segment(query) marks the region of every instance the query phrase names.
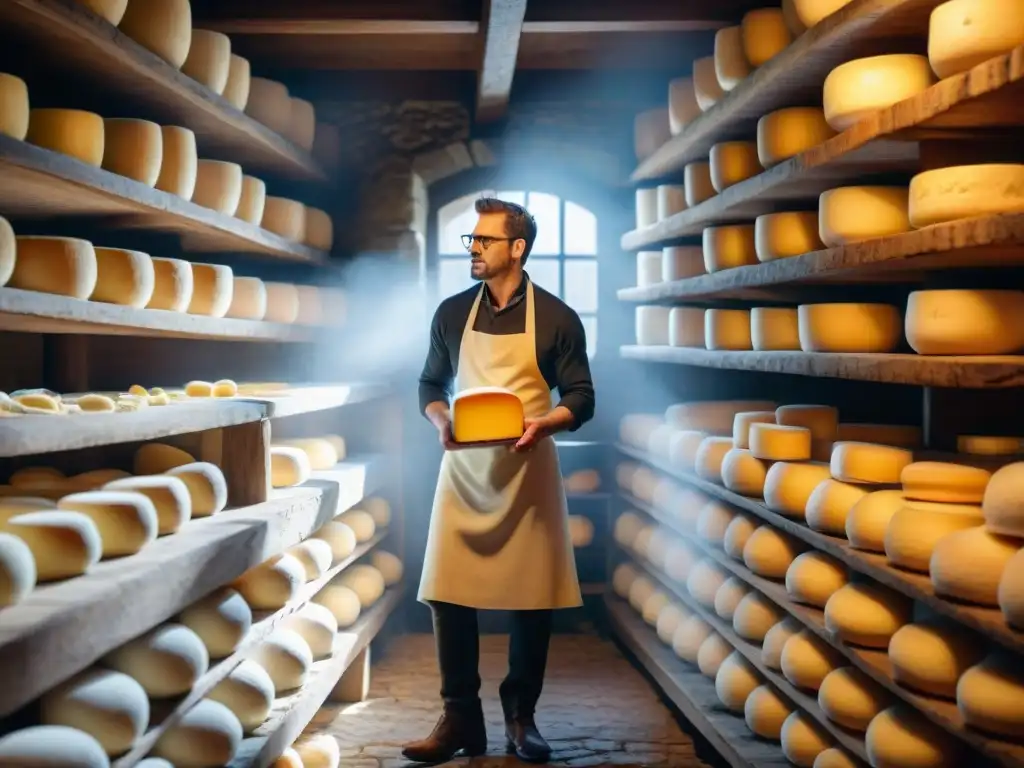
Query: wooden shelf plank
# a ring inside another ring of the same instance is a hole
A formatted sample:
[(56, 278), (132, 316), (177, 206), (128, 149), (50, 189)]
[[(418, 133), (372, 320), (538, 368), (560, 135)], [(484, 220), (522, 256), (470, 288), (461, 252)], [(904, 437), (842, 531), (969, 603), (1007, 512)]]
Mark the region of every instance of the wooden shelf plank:
[[(837, 650), (856, 667), (903, 701), (916, 709), (937, 725), (1002, 765), (1014, 768), (1024, 767), (1024, 745), (1011, 743), (987, 736), (966, 726), (955, 702), (918, 694), (895, 681), (887, 652), (854, 647), (843, 643), (825, 627), (823, 611), (819, 608), (795, 602), (790, 597), (784, 585), (754, 574), (741, 562), (729, 557), (725, 552), (686, 532), (668, 515), (623, 493), (625, 501), (678, 533), (724, 569), (764, 595)], [(647, 570), (657, 576), (657, 570), (645, 565)]]
[(819, 195), (826, 190), (852, 183), (864, 183), (864, 179), (880, 174), (900, 173), (909, 176), (919, 167), (919, 152), (917, 143), (904, 141), (888, 141), (862, 142), (854, 146), (844, 133), (819, 146), (789, 159), (772, 168), (732, 186), (706, 201), (664, 219), (651, 226), (628, 232), (621, 238), (621, 249), (629, 251), (648, 249), (689, 236), (698, 235), (708, 226), (727, 223), (750, 223), (761, 214), (816, 206)]
[(952, 602), (936, 595), (927, 576), (898, 569), (888, 564), (882, 555), (855, 550), (846, 540), (814, 531), (801, 522), (787, 518), (768, 509), (761, 500), (744, 497), (715, 484), (652, 459), (644, 452), (620, 445), (621, 452), (681, 481), (690, 486), (729, 503), (747, 512), (842, 562), (851, 569), (911, 598), (1018, 653), (1024, 653), (1024, 633), (1007, 625), (999, 609)]
[(973, 389), (1008, 388), (1024, 386), (1024, 356), (928, 356), (911, 354), (827, 353), (807, 353), (796, 351), (716, 351), (693, 348), (627, 345), (620, 348), (622, 358), (648, 362), (680, 364), (723, 370), (739, 370), (922, 386)]
[(389, 617), (400, 604), (402, 596), (401, 586), (388, 590), (351, 628), (340, 631), (335, 640), (334, 652), (331, 657), (315, 663), (308, 682), (295, 693), (277, 699), (269, 719), (251, 737), (244, 739), (228, 768), (268, 768), (288, 745), (293, 743), (312, 720), (345, 671), (379, 633)]
[(110, 335), (161, 338), (183, 338), (249, 341), (306, 342), (314, 340), (317, 329), (309, 326), (292, 325), (269, 322), (210, 317), (153, 309), (139, 309), (11, 288), (0, 287), (0, 331), (27, 333)]
[(840, 247), (655, 285), (620, 289), (616, 295), (623, 301), (648, 302), (684, 301), (741, 294), (745, 291), (811, 282), (841, 282), (873, 276), (883, 280), (908, 271), (921, 272), (944, 269), (1024, 265), (1024, 214), (1006, 214), (949, 222), (902, 234), (855, 243)]
[(249, 171), (263, 171), (298, 180), (325, 180), (326, 176), (309, 154), (235, 108), (211, 90), (182, 73), (73, 0), (9, 0), (0, 5), (0, 26), (15, 34), (19, 43), (33, 50), (33, 56), (50, 62), (59, 74), (89, 83), (137, 106), (135, 117), (143, 117), (167, 124), (182, 125), (193, 130), (204, 153), (215, 158), (241, 163)]
[(287, 394), (276, 396), (267, 396), (251, 395), (239, 396), (236, 400), (260, 403), (265, 409), (267, 418), (280, 418), (359, 404), (385, 396), (388, 392), (388, 388), (379, 384), (364, 382), (357, 382), (352, 384), (318, 385), (291, 385)]
[(184, 698), (176, 702), (154, 701), (154, 716), (150, 720), (151, 724), (156, 721), (130, 751), (112, 763), (112, 768), (130, 768), (146, 757), (161, 736), (180, 721), (181, 717), (208, 695), (213, 688), (226, 677), (268, 636), (287, 618), (308, 604), (335, 577), (370, 551), (385, 538), (387, 532), (379, 532), (370, 540), (358, 545), (350, 556), (332, 567), (320, 578), (306, 583), (299, 591), (298, 595), (278, 611), (255, 613), (252, 626), (235, 652), (226, 658), (215, 661)]
[(295, 243), (243, 220), (224, 215), (136, 181), (87, 164), (71, 157), (0, 135), (0, 209), (9, 217), (89, 216), (102, 218), (119, 227), (173, 232), (181, 235), (184, 248), (200, 252), (243, 252), (275, 259), (308, 264), (326, 264), (326, 254), (306, 246)]
[(213, 590), (237, 578), (245, 570), (299, 542), (341, 512), (352, 507), (382, 487), (388, 475), (387, 460), (380, 455), (348, 459), (333, 470), (317, 472), (305, 486), (272, 492), (272, 499), (258, 505), (226, 511), (210, 517), (191, 520), (177, 533), (159, 539), (137, 555), (101, 562), (82, 577), (38, 586), (25, 601), (0, 613), (0, 676), (6, 683), (0, 687), (0, 716), (6, 716), (114, 649), (170, 617)]
[(688, 162), (706, 157), (711, 146), (720, 141), (751, 136), (760, 117), (779, 108), (807, 103), (820, 103), (822, 85), (829, 72), (840, 64), (859, 57), (892, 52), (892, 42), (909, 38), (926, 39), (930, 11), (943, 0), (854, 0), (852, 2), (799, 37), (787, 48), (744, 80), (722, 100), (685, 127), (683, 131), (642, 162), (632, 175), (633, 182), (657, 179), (678, 171)]
[(651, 676), (664, 694), (710, 743), (728, 764), (734, 768), (781, 768), (792, 765), (785, 758), (779, 745), (758, 738), (747, 728), (743, 717), (726, 710), (717, 697), (713, 679), (704, 676), (695, 667), (681, 660), (660, 642), (655, 632), (642, 621), (626, 602), (606, 592), (605, 601), (609, 621), (615, 634)]

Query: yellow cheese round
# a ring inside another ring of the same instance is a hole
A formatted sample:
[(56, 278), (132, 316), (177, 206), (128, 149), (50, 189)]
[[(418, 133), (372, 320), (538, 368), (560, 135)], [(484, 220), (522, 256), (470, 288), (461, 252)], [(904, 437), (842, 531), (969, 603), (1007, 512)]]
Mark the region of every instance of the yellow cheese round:
[(898, 346), (902, 338), (902, 319), (898, 309), (892, 305), (857, 303), (831, 303), (827, 304), (807, 304), (798, 306), (798, 325), (801, 349), (806, 352), (845, 353), (882, 353), (893, 352)]
[(760, 164), (765, 168), (769, 168), (812, 148), (826, 141), (837, 133), (826, 122), (824, 113), (818, 107), (791, 107), (772, 112), (760, 118), (757, 124), (757, 147)]
[(714, 44), (714, 58), (715, 75), (719, 85), (725, 92), (731, 91), (751, 73), (753, 69), (744, 54), (743, 43), (742, 26), (730, 26), (718, 30), (715, 35)]
[(191, 517), (191, 499), (187, 486), (181, 479), (163, 475), (149, 475), (141, 477), (127, 477), (114, 480), (104, 485), (104, 490), (139, 493), (150, 499), (156, 509), (158, 520), (158, 535), (165, 535), (177, 532)]
[(714, 679), (717, 675), (719, 668), (725, 660), (733, 651), (732, 646), (723, 638), (713, 631), (701, 644), (698, 652), (696, 661), (699, 671), (707, 677)]
[(685, 188), (684, 184), (661, 184), (656, 189), (656, 215), (658, 221), (662, 221), (686, 209)]
[(768, 307), (755, 307), (750, 310), (751, 336), (752, 348), (757, 351), (800, 350), (798, 314), (796, 308)]
[(376, 524), (372, 516), (364, 510), (360, 509), (351, 509), (344, 512), (337, 517), (336, 521), (344, 523), (350, 527), (356, 535), (356, 539), (358, 543), (363, 543), (372, 538), (376, 530)]
[(264, 320), (271, 322), (283, 323), (287, 324), (294, 323), (298, 316), (300, 308), (298, 291), (295, 285), (288, 283), (265, 281), (265, 285), (267, 293), (267, 308)]
[(79, 512), (89, 517), (95, 524), (101, 538), (103, 558), (107, 558), (135, 554), (157, 538), (158, 520), (155, 506), (148, 497), (136, 492), (103, 490), (69, 494), (59, 500), (58, 508), (65, 511)]
[(729, 490), (748, 497), (759, 498), (763, 495), (763, 489), (770, 462), (758, 458), (749, 450), (735, 448), (728, 451), (724, 456), (721, 467), (722, 482)]
[(764, 214), (757, 217), (754, 224), (755, 250), (758, 261), (763, 262), (796, 256), (820, 250), (824, 247), (818, 232), (818, 214), (813, 211), (793, 211), (787, 212)]
[(951, 533), (937, 541), (929, 565), (932, 583), (937, 595), (953, 598), (961, 601), (994, 607), (999, 605), (998, 593), (1000, 580), (1008, 563), (1021, 547), (1020, 540), (993, 534), (981, 525)]
[(859, 423), (840, 423), (838, 427), (836, 440), (880, 444), (913, 449), (921, 446), (922, 442), (921, 428), (915, 426)]
[(684, 177), (685, 197), (687, 206), (691, 208), (717, 195), (712, 180), (710, 162), (693, 162), (684, 165)]
[(94, 291), (98, 277), (98, 269), (95, 251), (91, 243), (77, 238), (20, 236), (17, 239), (17, 254), (13, 271), (8, 282), (9, 287), (82, 299), (87, 299)]
[(0, 134), (9, 136), (19, 141), (25, 140), (29, 127), (30, 117), (29, 96), (27, 86), (23, 80), (15, 75), (0, 73)]
[(233, 273), (231, 267), (215, 264), (192, 263), (193, 290), (188, 309), (189, 314), (217, 317), (224, 317), (230, 307), (233, 295)]
[(937, 6), (931, 13), (928, 34), (928, 60), (933, 70), (940, 79), (965, 72), (988, 60), (1007, 53), (1024, 42), (1024, 10), (1015, 0), (951, 0)]
[(306, 207), (298, 201), (280, 197), (267, 196), (261, 226), (265, 229), (278, 235), (292, 242), (301, 243), (305, 237), (306, 227)]
[(653, 582), (647, 575), (640, 574), (633, 582), (630, 588), (628, 596), (628, 601), (631, 607), (639, 613), (642, 609), (643, 605), (655, 592), (657, 588)]
[(901, 491), (893, 490), (882, 490), (869, 493), (859, 499), (847, 513), (845, 528), (846, 537), (853, 548), (871, 552), (885, 552), (885, 536), (892, 517), (905, 506), (906, 501)]
[(816, 757), (833, 743), (831, 736), (813, 722), (803, 713), (795, 710), (784, 722), (781, 732), (781, 743), (784, 756), (793, 764), (802, 768), (812, 768)]
[(762, 169), (758, 159), (757, 145), (753, 142), (745, 141), (729, 141), (715, 144), (711, 147), (709, 161), (712, 185), (719, 194), (729, 187), (758, 174)]
[(601, 485), (601, 476), (597, 469), (583, 469), (572, 472), (563, 478), (563, 485), (567, 493), (587, 494), (597, 492)]
[(356, 564), (347, 568), (332, 581), (332, 582), (351, 589), (359, 596), (361, 607), (370, 608), (384, 594), (386, 586), (383, 576), (376, 568), (368, 564)]
[(163, 156), (163, 135), (161, 127), (155, 123), (143, 120), (127, 119), (109, 119), (104, 119), (104, 145), (102, 163), (104, 169), (139, 182), (151, 187), (155, 186), (160, 175)]
[(154, 185), (156, 189), (176, 195), (185, 200), (191, 200), (196, 187), (198, 171), (198, 158), (195, 134), (189, 129), (176, 126), (162, 126), (160, 130), (162, 151), (158, 176)]
[[(11, 533), (3, 532), (11, 528), (10, 521), (0, 521), (0, 607), (15, 605), (28, 597), (36, 584), (37, 574), (34, 555), (28, 543)], [(14, 517), (15, 520), (46, 513), (30, 513)]]
[(694, 88), (694, 80), (690, 77), (673, 78), (669, 83), (668, 96), (668, 109), (671, 135), (678, 135), (687, 124), (691, 122), (702, 113), (697, 101)]
[(177, 467), (196, 461), (192, 455), (177, 447), (160, 443), (148, 443), (139, 447), (136, 451), (133, 462), (133, 470), (135, 475), (158, 475)]
[(333, 223), (331, 217), (323, 210), (306, 206), (306, 225), (303, 243), (317, 250), (330, 251), (333, 245)]
[(764, 498), (766, 506), (773, 511), (798, 519), (802, 519), (809, 499), (816, 487), (830, 478), (830, 465), (818, 462), (784, 462), (780, 461), (770, 467), (766, 476), (764, 487)]
[(720, 664), (715, 677), (715, 688), (717, 696), (726, 709), (738, 713), (744, 712), (746, 700), (753, 691), (764, 682), (761, 676), (739, 652), (734, 651)]
[(316, 126), (315, 111), (314, 106), (308, 101), (294, 97), (290, 97), (290, 118), (287, 130), (284, 133), (285, 137), (302, 149), (308, 152), (312, 150), (314, 142)]
[(823, 107), (828, 124), (838, 131), (844, 131), (863, 119), (891, 106), (896, 103), (917, 95), (934, 84), (935, 79), (926, 57), (914, 54), (891, 54), (853, 60), (838, 66), (826, 77), (823, 88)]
[(901, 685), (930, 696), (952, 699), (956, 697), (957, 682), (965, 671), (984, 657), (986, 650), (974, 634), (953, 623), (945, 621), (929, 621), (907, 624), (894, 633), (888, 645), (888, 654), (892, 669), (893, 679)]
[(152, 299), (155, 288), (156, 278), (152, 259), (149, 255), (138, 251), (115, 248), (95, 247), (94, 251), (97, 265), (97, 278), (95, 288), (89, 298), (93, 301), (116, 304), (138, 308), (145, 308)]
[(1021, 453), (1024, 449), (1024, 438), (1018, 437), (967, 435), (957, 435), (957, 452), (971, 455), (994, 456), (1007, 456)]
[(1021, 501), (1020, 485), (1024, 480), (1024, 462), (1015, 462), (999, 469), (991, 477), (985, 491), (982, 504), (986, 527), (994, 533), (1020, 538), (1024, 538), (1024, 505)]
[(37, 109), (31, 109), (26, 140), (30, 143), (40, 147), (73, 157), (89, 165), (100, 167), (103, 159), (105, 143), (103, 118), (96, 114), (79, 110), (57, 109)]
[(807, 630), (801, 630), (790, 637), (783, 647), (780, 659), (780, 668), (787, 680), (798, 688), (817, 691), (826, 677), (834, 670), (844, 663), (841, 654), (825, 642)]
[(191, 500), (193, 517), (203, 517), (218, 513), (227, 506), (228, 495), (226, 479), (218, 466), (208, 462), (193, 462), (167, 469), (166, 474), (180, 478), (188, 488)]
[(818, 703), (828, 718), (841, 726), (856, 731), (864, 732), (873, 718), (890, 704), (892, 697), (883, 689), (857, 669), (848, 666), (836, 669), (828, 674), (821, 683), (818, 693)]
[(849, 578), (845, 567), (833, 558), (821, 552), (805, 552), (796, 558), (787, 570), (785, 581), (787, 591), (793, 600), (820, 607), (824, 606), (833, 593), (848, 583)]
[(953, 768), (960, 765), (965, 756), (963, 743), (935, 725), (907, 706), (900, 704), (884, 710), (872, 720), (865, 734), (865, 747), (871, 765), (880, 768), (896, 768), (912, 764), (916, 768)]
[(757, 527), (757, 523), (748, 516), (741, 514), (737, 514), (726, 529), (722, 544), (727, 555), (742, 562), (743, 556), (743, 551), (749, 538)]
[(249, 60), (235, 54), (231, 54), (229, 64), (228, 74), (222, 94), (225, 100), (238, 110), (245, 110), (249, 99), (251, 79), (251, 68)]
[(991, 475), (987, 470), (977, 467), (947, 462), (924, 461), (911, 463), (902, 470), (900, 479), (903, 486), (903, 495), (909, 499), (957, 504), (980, 504), (982, 500)]
[(772, 626), (766, 634), (762, 642), (761, 661), (771, 669), (781, 671), (781, 655), (788, 640), (802, 631), (804, 627), (792, 618), (785, 618)]
[(240, 277), (236, 275), (233, 279), (232, 299), (225, 316), (230, 318), (254, 320), (262, 320), (266, 314), (267, 306), (267, 293), (265, 283), (258, 278), (248, 277)]
[(631, 548), (636, 536), (643, 529), (645, 522), (636, 512), (628, 511), (623, 513), (617, 518), (613, 527), (613, 537), (617, 543), (626, 548)]
[(713, 610), (716, 593), (728, 577), (725, 571), (709, 559), (703, 559), (692, 565), (686, 581), (687, 591), (698, 603)]
[(386, 587), (391, 587), (401, 582), (404, 571), (404, 566), (401, 559), (396, 555), (390, 552), (383, 550), (375, 550), (371, 556), (371, 564), (381, 573)]
[(635, 192), (635, 206), (636, 228), (639, 229), (651, 226), (658, 222), (657, 207), (657, 188), (638, 188)]
[(312, 601), (328, 608), (334, 616), (340, 629), (347, 628), (356, 622), (361, 612), (361, 604), (359, 596), (349, 587), (339, 584), (332, 584), (327, 585), (316, 594)]
[(295, 597), (299, 589), (305, 582), (305, 568), (297, 558), (288, 554), (279, 554), (248, 570), (234, 582), (233, 587), (243, 596), (250, 607), (256, 610), (277, 610)]
[(631, 563), (620, 563), (613, 572), (612, 584), (613, 590), (619, 597), (626, 598), (634, 580), (638, 577), (639, 573), (638, 569)]
[(305, 768), (303, 764), (302, 758), (296, 750), (291, 747), (287, 747), (277, 758), (275, 762), (271, 765), (271, 768)]
[(703, 231), (702, 236), (704, 263), (708, 273), (744, 266), (758, 264), (754, 239), (754, 225), (745, 225), (706, 227)]
[(164, 624), (118, 648), (104, 658), (104, 665), (128, 675), (141, 684), (150, 698), (164, 698), (186, 694), (208, 669), (209, 659), (205, 646), (195, 632), (180, 624)]
[(266, 186), (263, 180), (245, 174), (242, 179), (242, 186), (240, 198), (234, 216), (249, 223), (259, 226), (264, 213), (266, 197)]
[(676, 632), (683, 621), (693, 614), (691, 610), (677, 603), (672, 602), (664, 607), (659, 613), (656, 624), (656, 632), (660, 640), (667, 645), (671, 645)]
[(120, 31), (157, 55), (177, 69), (181, 68), (187, 58), (191, 44), (192, 16), (189, 0), (148, 0), (144, 3), (130, 2), (118, 26)]
[(713, 632), (710, 626), (697, 615), (693, 614), (682, 621), (674, 634), (672, 641), (673, 652), (680, 658), (692, 664), (696, 663), (701, 645)]
[(776, 422), (781, 425), (804, 427), (811, 431), (812, 442), (835, 442), (837, 435), (839, 414), (837, 409), (831, 406), (810, 404), (792, 404), (780, 406), (776, 409)]
[(852, 186), (832, 189), (822, 193), (819, 197), (819, 236), (825, 246), (830, 248), (911, 231), (909, 212), (909, 187), (868, 186)]
[(200, 638), (207, 650), (209, 657), (213, 659), (223, 658), (232, 654), (248, 633), (253, 619), (250, 607), (240, 593), (233, 589), (225, 587), (216, 591), (187, 607), (178, 618), (180, 623), (192, 630)]
[[(84, 574), (101, 559), (103, 547), (99, 529), (90, 517), (80, 512), (59, 511), (54, 507), (46, 507), (37, 502), (17, 507), (0, 507), (0, 531), (15, 536), (28, 547), (32, 568), (32, 583), (59, 580)], [(26, 580), (20, 578), (12, 565), (7, 568), (12, 580), (8, 592), (20, 595), (20, 587), (14, 588)], [(14, 564), (18, 563), (22, 547), (11, 545), (9, 557)]]
[(825, 625), (829, 631), (835, 633), (846, 643), (869, 648), (887, 648), (890, 639), (897, 630), (911, 620), (913, 604), (909, 599), (880, 585), (869, 583), (851, 583), (836, 591), (829, 599), (824, 610)]
[(701, 508), (697, 520), (696, 530), (697, 535), (712, 545), (721, 546), (727, 528), (737, 514), (733, 508), (716, 500), (712, 500)]
[(705, 322), (705, 309), (697, 307), (672, 307), (669, 313), (668, 343), (672, 347), (705, 348), (706, 327)]
[(329, 440), (322, 438), (300, 438), (294, 439), (275, 441), (274, 446), (297, 448), (305, 454), (313, 471), (332, 470), (341, 459), (335, 447)]
[(721, 437), (709, 436), (702, 440), (695, 457), (694, 468), (697, 475), (703, 479), (720, 484), (722, 484), (722, 466), (725, 456), (732, 448), (732, 440), (728, 437)]
[(762, 8), (749, 11), (744, 15), (741, 24), (741, 31), (743, 55), (752, 68), (760, 67), (786, 48), (792, 41), (792, 34), (787, 26), (783, 12), (780, 8)]
[(1024, 164), (979, 164), (943, 168), (922, 172), (913, 177), (910, 184), (908, 213), (910, 224), (916, 228), (972, 217), (1024, 212)]
[(634, 147), (637, 160), (642, 161), (651, 155), (667, 142), (671, 136), (670, 131), (668, 108), (655, 108), (637, 114), (634, 121)]
[(1024, 689), (1024, 677), (1021, 673), (1019, 659), (1002, 652), (992, 654), (979, 664), (968, 669), (959, 680), (956, 691), (958, 708), (967, 726), (998, 736), (1017, 739), (1024, 726), (1024, 716), (1021, 711), (1020, 702)]
[(804, 30), (808, 29), (816, 25), (848, 4), (852, 0), (791, 0), (792, 13), (795, 19)]
[(750, 319), (750, 311), (743, 309), (706, 309), (704, 319), (704, 347), (710, 350), (750, 350), (752, 346)]
[(287, 446), (277, 446), (270, 449), (271, 468), (271, 487), (276, 488), (287, 488), (302, 484), (311, 478), (312, 469), (307, 454), (299, 448)]
[(914, 460), (912, 451), (894, 446), (848, 441), (839, 441), (834, 444), (830, 465), (832, 477), (843, 482), (863, 484), (899, 484), (902, 470)]
[(176, 312), (186, 312), (191, 302), (194, 289), (194, 277), (191, 263), (178, 259), (154, 257), (152, 261), (154, 270), (154, 292), (146, 308), (161, 309)]
[(668, 605), (670, 600), (667, 594), (660, 589), (656, 589), (643, 603), (640, 610), (641, 616), (645, 623), (652, 627), (656, 625), (658, 615), (662, 609)]
[(714, 55), (695, 59), (692, 65), (692, 74), (696, 101), (701, 111), (705, 112), (724, 97), (725, 92), (718, 80)]
[(250, 733), (264, 723), (269, 716), (275, 697), (274, 683), (265, 669), (250, 659), (245, 659), (212, 689), (207, 697), (211, 701), (218, 702), (228, 708), (238, 719), (245, 733)]
[(230, 709), (219, 702), (204, 698), (183, 715), (180, 720), (160, 737), (151, 754), (168, 760), (175, 766), (221, 765), (229, 763), (237, 751), (242, 739), (243, 729), (238, 719)]
[(793, 538), (770, 526), (764, 525), (753, 531), (744, 548), (743, 557), (745, 565), (753, 572), (763, 577), (780, 580), (784, 579), (788, 568), (803, 549), (802, 545)]
[(662, 251), (662, 279), (667, 282), (685, 279), (706, 273), (701, 246), (666, 246)]
[(750, 448), (749, 443), (750, 427), (754, 424), (760, 423), (775, 424), (775, 415), (774, 411), (751, 411), (737, 413), (734, 418), (733, 427), (733, 445), (735, 448), (746, 449)]
[(303, 325), (320, 325), (324, 315), (324, 309), (320, 287), (311, 285), (295, 285), (299, 300), (299, 312), (296, 318), (296, 322)]
[(0, 738), (0, 760), (10, 766), (40, 765), (71, 766), (86, 768), (108, 768), (110, 762), (102, 746), (96, 739), (80, 730), (64, 726), (43, 726), (26, 727), (12, 731)]
[(813, 768), (859, 768), (859, 764), (855, 759), (840, 748), (832, 747), (819, 753), (813, 764)]
[(42, 724), (75, 728), (95, 738), (110, 757), (120, 755), (128, 751), (143, 734), (149, 723), (150, 707), (146, 692), (133, 678), (120, 672), (93, 668), (78, 675), (45, 694), (41, 699), (40, 718)]
[(250, 77), (250, 85), (248, 97), (244, 110), (246, 114), (278, 134), (284, 135), (289, 128), (291, 116), (291, 105), (289, 92), (285, 85), (277, 81), (259, 77)]
[(759, 592), (752, 591), (741, 599), (734, 611), (732, 621), (734, 631), (741, 637), (756, 643), (762, 643), (768, 632), (783, 619), (784, 615), (781, 609)]
[(197, 179), (195, 189), (191, 199), (196, 204), (228, 216), (233, 216), (238, 209), (242, 194), (242, 181), (243, 175), (241, 166), (235, 163), (202, 159), (197, 163)]
[(749, 436), (750, 452), (756, 458), (769, 461), (804, 461), (810, 459), (811, 449), (811, 431), (805, 427), (763, 422), (751, 425)]
[(820, 532), (840, 536), (845, 534), (846, 521), (850, 511), (867, 493), (864, 488), (830, 479), (821, 482), (812, 492), (807, 500), (804, 516), (809, 527)]
[(665, 306), (638, 306), (635, 311), (635, 318), (636, 344), (643, 346), (663, 346), (669, 344), (669, 315), (672, 308)]
[(225, 34), (208, 30), (192, 29), (191, 42), (187, 56), (181, 68), (182, 73), (197, 81), (219, 95), (223, 94), (228, 80), (231, 58), (231, 39)]
[(715, 595), (714, 606), (715, 613), (724, 620), (731, 622), (734, 616), (736, 608), (744, 597), (751, 592), (744, 582), (735, 577), (730, 577), (719, 588)]
[(909, 344), (918, 354), (935, 355), (992, 355), (1013, 354), (1024, 348), (1024, 292), (1007, 290), (952, 290), (913, 291), (909, 296), (906, 314), (906, 333)]
[(764, 739), (775, 741), (780, 740), (783, 722), (794, 711), (787, 700), (782, 698), (771, 685), (761, 685), (750, 692), (746, 699), (744, 706), (744, 715), (747, 726), (754, 734)]

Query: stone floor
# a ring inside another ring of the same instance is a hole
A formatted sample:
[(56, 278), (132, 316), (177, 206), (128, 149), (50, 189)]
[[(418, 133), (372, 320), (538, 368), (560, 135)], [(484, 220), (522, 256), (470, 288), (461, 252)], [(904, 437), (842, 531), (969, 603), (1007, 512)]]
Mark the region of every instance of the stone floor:
[[(538, 725), (554, 749), (551, 766), (648, 766), (652, 768), (691, 768), (720, 765), (720, 759), (700, 737), (688, 735), (661, 701), (647, 680), (623, 657), (614, 644), (593, 635), (556, 635), (552, 641), (546, 685), (538, 712)], [(370, 695), (366, 703), (324, 706), (306, 733), (332, 733), (342, 745), (342, 768), (398, 768), (412, 764), (400, 757), (401, 744), (428, 735), (438, 717), (438, 676), (431, 635), (415, 634), (398, 637), (374, 663)], [(454, 760), (444, 765), (477, 768), (505, 768), (521, 764), (504, 752), (500, 706), (496, 698), (497, 686), (506, 671), (507, 636), (484, 635), (481, 645), (481, 672), (484, 682), (485, 709), (491, 741), (487, 756)]]

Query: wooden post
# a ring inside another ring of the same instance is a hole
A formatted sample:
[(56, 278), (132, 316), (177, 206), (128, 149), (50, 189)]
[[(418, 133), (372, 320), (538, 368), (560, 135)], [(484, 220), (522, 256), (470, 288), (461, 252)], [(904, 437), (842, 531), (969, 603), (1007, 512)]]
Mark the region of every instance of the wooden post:
[(80, 335), (55, 334), (44, 337), (44, 358), (43, 385), (52, 390), (63, 394), (77, 392), (87, 392), (89, 388), (89, 337)]
[(353, 703), (362, 702), (367, 699), (369, 692), (371, 664), (371, 648), (368, 644), (352, 662), (345, 671), (329, 696), (329, 700), (336, 703)]
[(230, 507), (243, 507), (266, 502), (270, 493), (270, 420), (264, 420), (224, 428), (221, 432), (219, 465), (225, 476), (228, 487), (228, 502)]

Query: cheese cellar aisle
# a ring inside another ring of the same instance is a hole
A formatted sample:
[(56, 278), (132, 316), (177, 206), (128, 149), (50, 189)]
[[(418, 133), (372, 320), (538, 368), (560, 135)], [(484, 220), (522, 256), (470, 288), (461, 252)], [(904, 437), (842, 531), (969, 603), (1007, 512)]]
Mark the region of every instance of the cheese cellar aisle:
[(607, 604), (612, 631), (732, 766), (1024, 766), (1024, 501), (1024, 389), (1024, 228), (1024, 146), (1019, 142), (1024, 51), (1024, 5), (1014, 0), (785, 0), (780, 7), (752, 8), (737, 25), (717, 30), (712, 54), (693, 61), (692, 76), (673, 79), (665, 106), (635, 116), (635, 228), (622, 236), (622, 250), (636, 252), (636, 282), (617, 293), (635, 312), (635, 338), (619, 350), (646, 389), (621, 418)]

